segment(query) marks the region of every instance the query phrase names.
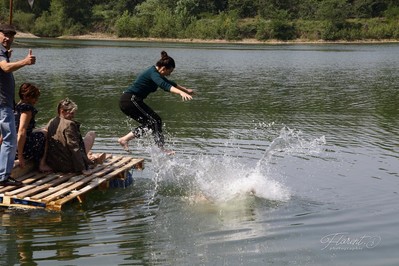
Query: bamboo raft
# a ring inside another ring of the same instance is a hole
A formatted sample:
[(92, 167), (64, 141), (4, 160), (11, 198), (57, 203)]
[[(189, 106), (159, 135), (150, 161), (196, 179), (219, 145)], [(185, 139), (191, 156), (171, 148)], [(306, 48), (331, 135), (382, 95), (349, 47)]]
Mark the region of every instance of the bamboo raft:
[(76, 200), (82, 203), (86, 194), (94, 189), (107, 189), (110, 187), (124, 187), (132, 183), (131, 171), (136, 170), (142, 170), (144, 166), (144, 159), (137, 159), (126, 156), (108, 156), (103, 164), (96, 165), (90, 175), (86, 175), (74, 173), (41, 173), (35, 170), (33, 164), (29, 164), (23, 169), (19, 168), (17, 162), (12, 173), (14, 178), (24, 183), (24, 187), (0, 186), (0, 206), (7, 207), (43, 209), (57, 211), (61, 211), (63, 206), (67, 203)]

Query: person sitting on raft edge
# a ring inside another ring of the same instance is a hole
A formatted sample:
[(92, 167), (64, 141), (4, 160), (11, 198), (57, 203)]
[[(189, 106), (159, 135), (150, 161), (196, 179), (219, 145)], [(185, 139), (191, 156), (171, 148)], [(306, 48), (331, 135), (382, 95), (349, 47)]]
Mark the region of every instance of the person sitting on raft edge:
[(50, 120), (47, 126), (48, 150), (46, 161), (49, 166), (55, 171), (62, 172), (71, 172), (87, 174), (91, 174), (92, 172), (91, 168), (97, 163), (102, 163), (105, 159), (105, 152), (95, 157), (91, 152), (96, 135), (94, 131), (88, 131), (83, 139), (80, 129), (81, 124), (74, 120), (78, 107), (73, 101), (68, 98), (65, 98), (59, 102), (57, 108), (58, 116)]
[(16, 125), (17, 137), (17, 155), (16, 157), (19, 161), (19, 167), (23, 169), (26, 165), (26, 160), (32, 159), (40, 172), (50, 172), (53, 170), (46, 164), (47, 142), (46, 137), (48, 132), (43, 128), (36, 128), (36, 122), (35, 117), (38, 111), (35, 106), (39, 99), (40, 95), (40, 89), (31, 83), (24, 83), (20, 86), (18, 94), (21, 100), (16, 104), (14, 112)]

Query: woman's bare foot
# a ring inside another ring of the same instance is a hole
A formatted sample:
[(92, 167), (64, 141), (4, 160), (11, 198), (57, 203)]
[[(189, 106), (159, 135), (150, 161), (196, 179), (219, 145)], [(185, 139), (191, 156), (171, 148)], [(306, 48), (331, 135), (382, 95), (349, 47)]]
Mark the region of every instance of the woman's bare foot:
[(103, 164), (106, 158), (106, 153), (100, 153), (102, 154), (97, 154), (94, 159), (94, 163), (97, 164)]
[(94, 172), (93, 171), (92, 169), (87, 169), (89, 170), (82, 170), (82, 174), (86, 176), (90, 175)]
[(127, 142), (124, 138), (120, 138), (119, 137), (118, 142), (126, 152), (130, 152), (130, 150), (128, 144), (128, 140)]
[(166, 149), (164, 148), (160, 148), (162, 152), (163, 152), (167, 155), (174, 155), (175, 153), (175, 151)]
[(45, 163), (41, 163), (39, 166), (39, 171), (43, 173), (48, 173), (53, 172), (52, 168), (50, 167)]

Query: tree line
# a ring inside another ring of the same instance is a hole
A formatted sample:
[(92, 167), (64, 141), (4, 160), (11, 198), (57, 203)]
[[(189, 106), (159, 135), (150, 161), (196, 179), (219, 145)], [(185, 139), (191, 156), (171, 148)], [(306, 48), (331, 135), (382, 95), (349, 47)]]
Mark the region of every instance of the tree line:
[[(27, 0), (13, 0), (13, 22), (20, 31), (29, 32), (42, 37), (57, 37), (63, 35), (79, 35), (91, 32), (97, 32), (113, 34), (119, 37), (139, 37), (199, 39), (214, 39), (237, 40), (252, 38), (260, 40), (293, 40), (297, 39), (312, 40), (334, 40), (399, 39), (399, 1), (395, 0), (111, 0), (36, 0), (31, 8)], [(0, 0), (0, 19), (3, 23), (8, 21), (9, 13), (9, 0)]]

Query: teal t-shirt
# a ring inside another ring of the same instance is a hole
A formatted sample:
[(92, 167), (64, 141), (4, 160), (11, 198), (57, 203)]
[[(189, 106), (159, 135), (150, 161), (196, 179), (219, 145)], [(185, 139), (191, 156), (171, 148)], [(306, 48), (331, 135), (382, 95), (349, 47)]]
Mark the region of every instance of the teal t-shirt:
[(166, 91), (170, 91), (171, 87), (174, 86), (176, 87), (178, 85), (174, 82), (169, 80), (158, 72), (155, 66), (151, 66), (146, 70), (139, 75), (133, 83), (129, 86), (125, 92), (133, 94), (144, 99), (151, 93), (155, 92), (159, 87)]

